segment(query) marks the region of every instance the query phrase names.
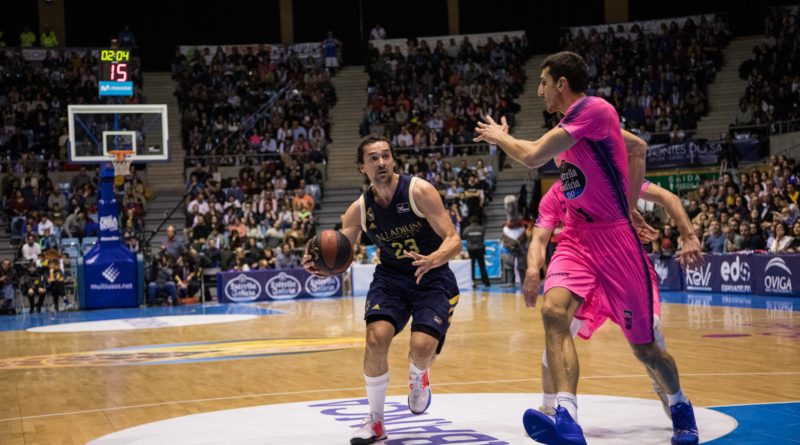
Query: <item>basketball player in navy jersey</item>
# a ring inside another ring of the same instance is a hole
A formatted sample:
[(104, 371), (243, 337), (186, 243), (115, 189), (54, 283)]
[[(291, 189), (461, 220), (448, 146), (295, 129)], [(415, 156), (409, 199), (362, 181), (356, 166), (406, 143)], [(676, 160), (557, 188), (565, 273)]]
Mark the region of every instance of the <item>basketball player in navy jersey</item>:
[[(366, 299), (365, 320), (367, 325), (364, 370), (370, 413), (361, 428), (354, 433), (350, 441), (351, 445), (370, 444), (387, 437), (383, 422), (385, 397), (389, 381), (388, 352), (393, 338), (412, 319), (411, 328), (408, 406), (413, 414), (423, 414), (431, 402), (429, 368), (442, 348), (452, 315), (459, 298), (459, 291), (454, 275), (446, 263), (462, 250), (461, 240), (444, 207), (439, 194), (431, 184), (418, 178), (394, 173), (395, 163), (392, 147), (386, 138), (370, 136), (361, 141), (357, 151), (357, 164), (360, 171), (368, 176), (371, 187), (345, 211), (341, 232), (354, 244), (360, 232), (364, 232), (380, 250), (380, 263), (376, 268)], [(303, 259), (304, 268), (314, 274), (325, 275), (315, 267), (311, 256), (306, 254)]]

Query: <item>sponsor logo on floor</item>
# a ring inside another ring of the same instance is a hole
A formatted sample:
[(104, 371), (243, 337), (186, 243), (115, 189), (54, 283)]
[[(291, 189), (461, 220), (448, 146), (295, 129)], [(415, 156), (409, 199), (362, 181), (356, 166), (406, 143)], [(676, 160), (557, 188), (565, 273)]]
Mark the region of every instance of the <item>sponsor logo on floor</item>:
[[(366, 399), (357, 398), (270, 405), (212, 412), (169, 419), (116, 432), (92, 441), (91, 445), (100, 445), (136, 442), (140, 445), (169, 443), (173, 445), (216, 443), (268, 443), (272, 445), (305, 444), (328, 445), (346, 443), (368, 413), (369, 407)], [(383, 443), (432, 445), (453, 443), (493, 445), (534, 443), (525, 434), (521, 421), (523, 411), (539, 404), (542, 395), (513, 393), (501, 394), (437, 394), (434, 384), (434, 396), (428, 412), (422, 415), (413, 415), (408, 409), (405, 396), (388, 396), (385, 413), (385, 427), (389, 438)], [(579, 395), (580, 420), (588, 442), (595, 445), (644, 445), (669, 443), (672, 432), (671, 424), (664, 414), (659, 401), (620, 397)], [(702, 440), (709, 441), (722, 437), (736, 428), (736, 421), (728, 415), (710, 409), (694, 408)]]

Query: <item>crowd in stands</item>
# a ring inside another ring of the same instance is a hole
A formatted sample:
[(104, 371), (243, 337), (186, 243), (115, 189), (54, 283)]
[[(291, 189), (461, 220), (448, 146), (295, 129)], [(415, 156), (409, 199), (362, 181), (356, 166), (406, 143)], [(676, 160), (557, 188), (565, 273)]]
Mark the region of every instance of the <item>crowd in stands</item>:
[[(712, 82), (722, 63), (722, 51), (730, 38), (725, 25), (719, 18), (711, 21), (702, 16), (697, 22), (688, 17), (680, 27), (676, 21), (661, 23), (656, 32), (645, 31), (640, 24), (633, 24), (627, 30), (623, 25), (609, 26), (604, 33), (592, 27), (587, 33), (582, 29), (574, 34), (568, 29), (560, 40), (561, 49), (575, 52), (583, 56), (588, 65), (589, 79), (588, 94), (603, 97), (614, 106), (620, 117), (624, 119), (626, 128), (637, 133), (648, 142), (681, 142), (697, 125), (697, 121), (709, 111), (707, 85)], [(548, 128), (556, 125), (556, 115), (544, 113)]]
[(483, 45), (475, 44), (466, 36), (459, 43), (452, 37), (447, 44), (440, 39), (432, 49), (426, 41), (408, 40), (406, 55), (397, 47), (377, 48), (371, 44), (368, 50), (366, 68), (369, 75), (366, 110), (359, 130), (362, 135), (379, 134), (391, 139), (394, 146), (401, 150), (405, 148), (440, 147), (446, 157), (460, 153), (473, 153), (473, 148), (457, 147), (472, 143), (474, 127), (483, 116), (505, 116), (513, 128), (515, 115), (521, 107), (514, 101), (521, 93), (526, 77), (523, 66), (527, 56), (527, 42), (522, 38), (511, 38), (507, 36), (500, 41), (490, 39)]
[(319, 185), (324, 175), (313, 159), (304, 164), (293, 158), (285, 166), (282, 161), (261, 163), (255, 170), (247, 160), (236, 177), (223, 177), (215, 166), (207, 170), (201, 163), (191, 171), (187, 185), (187, 192), (191, 197), (186, 208), (186, 228), (183, 232), (169, 226), (162, 250), (153, 266), (148, 302), (157, 303), (159, 294), (165, 294), (178, 303), (179, 298), (195, 297), (199, 288), (200, 268), (219, 268), (224, 271), (234, 270), (239, 271), (298, 268), (307, 241), (316, 233), (314, 211), (319, 206)]
[[(26, 49), (38, 44), (47, 49), (59, 45), (54, 32), (45, 26), (38, 43), (35, 35), (25, 27), (20, 37), (21, 49), (0, 47), (0, 157), (1, 189), (6, 233), (10, 233), (15, 256), (0, 261), (1, 313), (12, 313), (20, 306), (15, 296), (26, 296), (31, 311), (41, 311), (46, 295), (51, 295), (55, 310), (59, 310), (70, 280), (71, 260), (90, 244), (97, 234), (97, 177), (93, 168), (65, 164), (68, 148), (67, 104), (98, 104), (110, 101), (98, 96), (97, 54), (80, 48), (50, 49), (43, 52), (31, 52)], [(153, 197), (134, 167), (132, 172), (118, 188), (118, 199), (122, 212), (121, 221), (126, 229), (125, 242), (138, 252), (142, 239), (142, 223), (146, 202)], [(114, 98), (113, 103), (135, 104), (144, 101), (141, 92), (142, 77), (137, 65), (131, 73), (134, 84), (134, 96), (130, 98)], [(51, 173), (68, 169), (78, 170), (68, 182), (58, 183)]]
[[(293, 157), (304, 163), (312, 159), (320, 164), (326, 160), (326, 144), (331, 141), (329, 111), (336, 102), (336, 95), (328, 72), (319, 60), (310, 57), (303, 59), (290, 50), (282, 51), (279, 59), (273, 60), (268, 47), (262, 45), (241, 51), (235, 46), (227, 52), (220, 46), (213, 54), (208, 47), (196, 51), (188, 58), (177, 49), (172, 69), (177, 86), (176, 96), (182, 113), (183, 144), (187, 151), (190, 166), (199, 162), (194, 156), (215, 156), (214, 162), (219, 165), (242, 165), (243, 158), (261, 154), (263, 158), (282, 158), (286, 164)], [(272, 99), (276, 100), (274, 106), (262, 112), (262, 106)], [(275, 97), (287, 84), (292, 86), (289, 93)]]
[(764, 39), (753, 50), (753, 58), (744, 62), (740, 68), (740, 76), (748, 82), (744, 95), (740, 100), (739, 108), (734, 117), (732, 125), (737, 126), (759, 125), (800, 119), (800, 39), (800, 31), (798, 27), (800, 8), (796, 7), (786, 9), (777, 7), (769, 10), (765, 23)]
[[(729, 253), (747, 251), (775, 253), (800, 253), (800, 165), (796, 160), (782, 156), (772, 156), (768, 162), (748, 172), (724, 173), (720, 180), (703, 185), (684, 196), (684, 204), (695, 233), (702, 244), (704, 253)], [(652, 224), (660, 229), (660, 236), (649, 247), (651, 251), (669, 257), (683, 246), (677, 232), (675, 221), (650, 215)]]

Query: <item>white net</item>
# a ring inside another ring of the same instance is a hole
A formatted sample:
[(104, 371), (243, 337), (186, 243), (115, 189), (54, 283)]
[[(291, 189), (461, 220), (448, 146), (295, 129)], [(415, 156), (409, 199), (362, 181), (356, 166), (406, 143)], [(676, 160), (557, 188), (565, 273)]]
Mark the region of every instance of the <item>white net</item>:
[(114, 158), (111, 162), (112, 162), (115, 172), (115, 176), (126, 176), (130, 174), (130, 168), (132, 161), (128, 159), (123, 159), (119, 160)]

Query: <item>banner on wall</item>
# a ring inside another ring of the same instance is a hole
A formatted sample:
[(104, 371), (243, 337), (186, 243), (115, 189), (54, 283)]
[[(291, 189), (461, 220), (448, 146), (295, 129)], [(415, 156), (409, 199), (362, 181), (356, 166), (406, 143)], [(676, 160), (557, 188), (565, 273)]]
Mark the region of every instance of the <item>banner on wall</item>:
[(716, 172), (704, 172), (664, 175), (645, 175), (648, 181), (674, 193), (695, 189), (707, 181), (715, 181), (719, 180), (720, 175), (718, 171)]
[[(450, 46), (451, 39), (459, 46), (466, 37), (470, 42), (473, 46), (484, 46), (490, 38), (495, 42), (502, 42), (507, 37), (511, 40), (525, 38), (525, 31), (515, 31), (471, 34), (455, 35), (420, 37), (416, 38), (418, 43), (425, 42), (432, 51), (440, 41), (446, 49)], [(408, 51), (408, 38), (394, 38), (396, 39), (374, 40), (370, 40), (370, 44), (382, 52), (386, 44), (393, 48), (398, 48), (403, 55), (407, 55)]]
[(219, 302), (224, 303), (246, 303), (260, 301), (287, 300), (305, 298), (341, 297), (343, 293), (341, 275), (329, 277), (319, 277), (309, 273), (303, 269), (269, 269), (271, 270), (239, 271), (220, 272), (217, 276), (217, 286)]
[(224, 45), (185, 45), (179, 46), (180, 52), (189, 58), (193, 57), (197, 51), (203, 51), (207, 48), (212, 57), (220, 49), (226, 54), (231, 54), (235, 48), (240, 55), (245, 55), (249, 50), (256, 54), (263, 52), (269, 53), (272, 60), (280, 60), (292, 53), (296, 54), (302, 60), (311, 57), (318, 59), (322, 58), (321, 46), (321, 42), (306, 42), (286, 45), (278, 43), (260, 43), (246, 44)]
[[(719, 163), (718, 158), (723, 142), (722, 140), (700, 142), (695, 140), (674, 144), (659, 144), (649, 145), (647, 155), (647, 170), (680, 167), (715, 165)], [(759, 161), (759, 143), (756, 138), (731, 141), (739, 152), (744, 161)]]
[(658, 278), (658, 287), (662, 290), (679, 290), (681, 289), (683, 277), (681, 268), (677, 261), (670, 258), (666, 259), (662, 259), (659, 255), (653, 254), (649, 255), (652, 262)]
[(743, 254), (704, 255), (705, 263), (702, 267), (687, 268), (684, 272), (674, 258), (662, 259), (650, 255), (659, 278), (659, 288), (663, 290), (740, 294), (800, 296), (800, 255), (760, 255), (743, 253)]

